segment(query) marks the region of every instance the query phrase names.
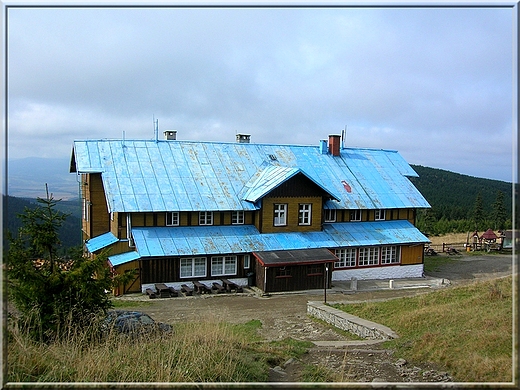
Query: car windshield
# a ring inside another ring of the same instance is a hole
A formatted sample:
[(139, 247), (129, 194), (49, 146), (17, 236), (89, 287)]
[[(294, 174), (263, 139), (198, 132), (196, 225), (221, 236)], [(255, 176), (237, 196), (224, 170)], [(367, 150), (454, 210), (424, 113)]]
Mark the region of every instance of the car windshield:
[(141, 323), (145, 325), (149, 325), (154, 324), (154, 320), (150, 317), (146, 315), (141, 315), (139, 319)]

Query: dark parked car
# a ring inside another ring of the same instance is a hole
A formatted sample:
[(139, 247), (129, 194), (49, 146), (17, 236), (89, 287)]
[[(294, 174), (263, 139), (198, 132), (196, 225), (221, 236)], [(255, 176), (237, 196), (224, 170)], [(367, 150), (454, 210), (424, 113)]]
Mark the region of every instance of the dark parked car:
[(172, 331), (172, 327), (168, 324), (154, 321), (150, 316), (144, 313), (136, 311), (113, 310), (108, 312), (106, 317), (103, 321), (101, 326), (103, 333), (107, 334), (113, 332), (135, 336), (136, 335), (169, 333)]

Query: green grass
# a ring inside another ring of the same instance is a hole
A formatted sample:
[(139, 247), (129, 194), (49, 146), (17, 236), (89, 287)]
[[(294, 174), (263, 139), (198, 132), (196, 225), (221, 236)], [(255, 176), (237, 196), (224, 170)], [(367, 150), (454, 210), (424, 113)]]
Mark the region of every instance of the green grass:
[(427, 272), (433, 272), (438, 271), (440, 267), (454, 262), (458, 260), (452, 257), (444, 256), (425, 256), (424, 259), (424, 271)]
[(344, 305), (331, 305), (337, 308), (360, 317), (386, 325), (398, 333), (399, 338), (385, 343), (385, 346), (396, 350), (396, 356), (419, 363), (431, 363), (449, 372), (456, 382), (512, 382), (512, 354), (513, 350), (512, 329), (513, 325), (512, 300), (512, 278), (508, 277), (429, 293), (414, 297), (409, 297), (382, 302)]

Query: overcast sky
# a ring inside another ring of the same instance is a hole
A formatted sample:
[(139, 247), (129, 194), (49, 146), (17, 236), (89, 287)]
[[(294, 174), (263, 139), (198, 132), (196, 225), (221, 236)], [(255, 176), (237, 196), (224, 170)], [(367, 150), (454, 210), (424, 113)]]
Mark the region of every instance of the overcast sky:
[(444, 169), (473, 176), (512, 181), (514, 144), (513, 98), (517, 98), (513, 77), (517, 57), (513, 53), (513, 8), (458, 8), (450, 6), (443, 8), (408, 7), (402, 8), (167, 8), (35, 8), (7, 8), (8, 131), (8, 158), (13, 159), (28, 157), (69, 157), (75, 139), (123, 138), (130, 139), (154, 139), (154, 118), (159, 119), (159, 132), (175, 128), (179, 140), (235, 141), (236, 132), (251, 134), (251, 142), (314, 145), (331, 134), (339, 134), (347, 126), (346, 146), (397, 150), (409, 163)]

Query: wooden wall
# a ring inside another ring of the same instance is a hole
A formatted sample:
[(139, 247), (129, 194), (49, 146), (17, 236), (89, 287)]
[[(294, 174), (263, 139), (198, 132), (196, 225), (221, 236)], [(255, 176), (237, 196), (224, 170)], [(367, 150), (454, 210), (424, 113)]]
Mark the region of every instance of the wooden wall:
[(401, 246), (401, 264), (404, 265), (415, 264), (419, 264), (423, 263), (424, 259), (424, 244), (418, 244), (420, 245)]

